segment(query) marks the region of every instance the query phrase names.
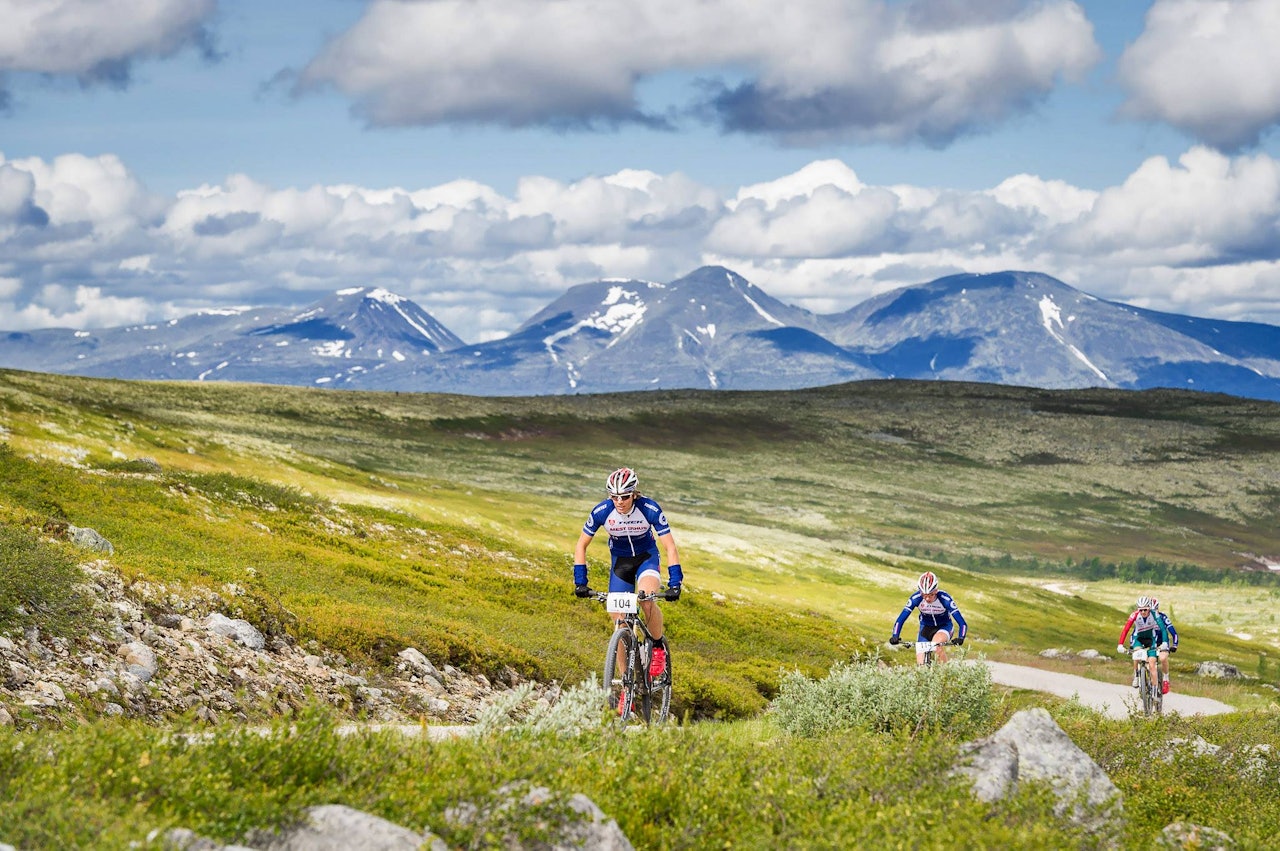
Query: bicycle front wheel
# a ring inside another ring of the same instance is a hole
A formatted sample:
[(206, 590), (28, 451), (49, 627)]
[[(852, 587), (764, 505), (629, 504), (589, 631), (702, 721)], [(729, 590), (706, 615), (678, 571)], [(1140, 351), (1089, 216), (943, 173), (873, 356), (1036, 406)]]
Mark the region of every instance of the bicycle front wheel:
[(672, 690), (672, 657), (669, 644), (667, 644), (666, 669), (664, 674), (652, 682), (652, 711), (651, 724), (663, 724), (669, 719)]
[(1144, 664), (1141, 672), (1140, 689), (1143, 710), (1145, 715), (1149, 716), (1153, 713), (1154, 705), (1154, 700), (1152, 684), (1150, 678), (1149, 672)]
[(629, 675), (635, 672), (631, 670), (630, 662), (635, 653), (635, 639), (630, 629), (616, 629), (610, 640), (606, 654), (603, 673), (603, 686), (606, 691), (606, 709), (616, 714), (623, 725), (631, 716), (636, 695)]

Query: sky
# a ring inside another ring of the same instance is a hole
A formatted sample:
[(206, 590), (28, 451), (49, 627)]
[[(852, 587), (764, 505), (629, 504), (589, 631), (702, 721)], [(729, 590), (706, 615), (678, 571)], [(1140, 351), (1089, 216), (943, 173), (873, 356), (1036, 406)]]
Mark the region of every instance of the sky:
[(1164, 311), (1280, 325), (1280, 49), (1280, 1), (1252, 0), (815, 0), (785, 5), (731, 0), (0, 0), (0, 330), (113, 327), (235, 306), (306, 305), (342, 288), (376, 285), (413, 300), (469, 343), (503, 337), (573, 285), (609, 277), (669, 282), (705, 264), (724, 265), (785, 302), (819, 313), (841, 312), (876, 294), (961, 272), (1036, 271), (1103, 298)]

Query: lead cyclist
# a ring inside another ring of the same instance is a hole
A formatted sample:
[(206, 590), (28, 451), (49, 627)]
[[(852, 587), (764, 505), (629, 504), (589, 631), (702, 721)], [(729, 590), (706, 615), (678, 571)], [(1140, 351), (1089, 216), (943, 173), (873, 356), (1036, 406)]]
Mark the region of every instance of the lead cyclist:
[[(585, 598), (589, 592), (586, 552), (597, 531), (603, 528), (607, 532), (612, 564), (609, 583), (609, 592), (633, 592), (637, 590), (650, 594), (657, 592), (661, 584), (659, 540), (667, 556), (668, 600), (679, 599), (683, 577), (677, 545), (664, 513), (657, 502), (639, 493), (637, 474), (624, 466), (610, 474), (606, 479), (607, 498), (591, 509), (574, 550), (575, 595)], [(657, 678), (666, 672), (667, 650), (662, 612), (654, 600), (646, 600), (640, 603), (654, 647), (650, 661), (650, 677)]]

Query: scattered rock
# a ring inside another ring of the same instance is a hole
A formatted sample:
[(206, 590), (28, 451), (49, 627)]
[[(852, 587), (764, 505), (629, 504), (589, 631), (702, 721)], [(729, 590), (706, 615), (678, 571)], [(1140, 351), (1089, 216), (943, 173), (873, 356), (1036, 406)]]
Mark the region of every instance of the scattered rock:
[(229, 638), (253, 650), (259, 650), (265, 647), (265, 639), (262, 633), (251, 624), (243, 619), (231, 619), (220, 613), (215, 612), (208, 615), (204, 621), (204, 625), (209, 631)]
[(993, 736), (961, 746), (962, 760), (952, 771), (971, 780), (975, 796), (984, 801), (994, 801), (1015, 793), (1020, 783), (1048, 781), (1058, 799), (1058, 812), (1090, 831), (1109, 832), (1117, 826), (1122, 810), (1122, 795), (1102, 769), (1066, 735), (1044, 708), (1035, 708), (1018, 712)]
[(81, 547), (109, 555), (114, 554), (114, 547), (108, 540), (95, 530), (90, 528), (67, 525), (67, 533), (71, 542)]
[[(346, 714), (384, 723), (416, 724), (424, 722), (454, 725), (473, 723), (489, 702), (522, 677), (509, 669), (493, 680), (446, 665), (436, 666), (415, 648), (404, 648), (392, 670), (365, 670), (311, 642), (304, 653), (286, 634), (265, 642), (253, 624), (223, 615), (224, 597), (212, 591), (170, 589), (160, 584), (139, 582), (127, 586), (104, 560), (83, 565), (96, 623), (72, 641), (55, 637), (45, 640), (36, 629), (0, 636), (0, 705), (9, 707), (0, 724), (28, 727), (57, 722), (58, 713), (72, 712), (157, 719), (190, 713), (209, 725), (262, 713), (288, 715), (313, 699)], [(551, 704), (559, 698), (558, 686), (534, 683), (531, 700)], [(15, 706), (24, 708), (19, 720), (9, 714)]]
[(1188, 849), (1196, 849), (1196, 851), (1224, 851), (1235, 848), (1236, 844), (1230, 836), (1222, 831), (1214, 828), (1186, 822), (1176, 822), (1166, 826), (1156, 837), (1152, 847), (1159, 849), (1167, 849), (1181, 851)]
[(522, 849), (563, 849), (588, 848), (597, 851), (634, 851), (633, 847), (615, 820), (611, 819), (588, 797), (580, 793), (569, 796), (557, 795), (544, 787), (534, 787), (521, 796), (516, 785), (508, 785), (496, 790), (496, 801), (483, 807), (468, 802), (448, 810), (443, 814), (450, 823), (463, 827), (475, 827), (487, 834), (491, 822), (499, 825), (510, 818), (509, 811), (514, 807), (537, 811), (537, 822), (543, 835), (536, 839), (507, 833), (497, 846), (515, 851)]
[(1237, 679), (1242, 678), (1242, 674), (1236, 666), (1217, 661), (1206, 661), (1198, 664), (1192, 672), (1197, 675), (1216, 678)]
[(420, 834), (376, 816), (342, 805), (322, 805), (309, 808), (303, 823), (278, 835), (257, 835), (249, 840), (264, 851), (402, 851), (417, 851), (423, 847), (432, 851), (448, 851), (447, 846), (432, 834)]

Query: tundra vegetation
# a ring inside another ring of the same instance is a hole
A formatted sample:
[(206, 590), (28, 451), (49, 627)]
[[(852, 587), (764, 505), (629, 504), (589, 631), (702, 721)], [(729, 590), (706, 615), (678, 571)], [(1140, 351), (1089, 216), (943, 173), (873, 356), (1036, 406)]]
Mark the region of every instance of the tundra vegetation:
[[(677, 671), (673, 711), (680, 723), (645, 736), (618, 736), (594, 723), (497, 726), (476, 740), (436, 742), (373, 732), (343, 737), (333, 708), (263, 706), (254, 721), (277, 727), (265, 738), (223, 723), (208, 731), (193, 718), (103, 718), (95, 698), (53, 712), (15, 705), (0, 737), (0, 841), (20, 847), (122, 847), (175, 824), (230, 843), (250, 828), (284, 823), (312, 804), (341, 802), (439, 835), (455, 847), (482, 847), (505, 830), (536, 830), (494, 802), (503, 784), (534, 784), (593, 798), (640, 848), (884, 846), (1082, 847), (1044, 790), (1025, 789), (1007, 802), (979, 803), (946, 770), (964, 741), (991, 733), (1017, 709), (1042, 704), (1125, 793), (1125, 845), (1142, 845), (1174, 820), (1220, 827), (1245, 847), (1261, 847), (1280, 822), (1280, 713), (1276, 713), (1277, 575), (1265, 565), (1280, 554), (1280, 405), (1178, 391), (1051, 391), (969, 384), (870, 382), (791, 392), (679, 392), (501, 399), (235, 385), (127, 382), (0, 371), (0, 633), (17, 642), (32, 628), (75, 645), (87, 627), (75, 565), (88, 557), (63, 539), (69, 526), (94, 528), (115, 546), (107, 562), (125, 581), (225, 597), (226, 614), (248, 620), (266, 635), (330, 649), (378, 670), (407, 646), (462, 670), (578, 685), (598, 670), (609, 628), (602, 611), (571, 596), (570, 549), (609, 469), (627, 463), (668, 513), (681, 546), (688, 593), (665, 608)], [(902, 689), (913, 656), (882, 645), (921, 570), (936, 570), (972, 625), (966, 652), (1117, 681), (1127, 665), (1078, 656), (1081, 649), (1111, 650), (1134, 596), (1154, 589), (1184, 636), (1173, 666), (1175, 687), (1236, 704), (1232, 717), (1108, 721), (1073, 703), (956, 678)], [(1223, 684), (1191, 673), (1205, 659), (1232, 663), (1250, 678)], [(440, 814), (467, 801), (489, 820), (451, 826)], [(1214, 756), (1160, 744), (1199, 737), (1221, 748)], [(592, 580), (606, 578), (604, 544), (591, 548)]]

